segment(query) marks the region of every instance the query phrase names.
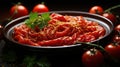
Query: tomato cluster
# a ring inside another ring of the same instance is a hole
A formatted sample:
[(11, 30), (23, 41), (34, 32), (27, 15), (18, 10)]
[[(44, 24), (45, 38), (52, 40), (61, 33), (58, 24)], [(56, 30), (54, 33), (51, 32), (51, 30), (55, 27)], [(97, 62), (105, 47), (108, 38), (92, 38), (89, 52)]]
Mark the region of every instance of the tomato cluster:
[[(112, 57), (112, 62), (114, 62), (119, 63), (120, 61), (120, 26), (119, 21), (116, 16), (116, 15), (111, 12), (110, 9), (108, 12), (108, 9), (112, 8), (111, 7), (105, 10), (103, 10), (103, 7), (99, 6), (94, 6), (90, 8), (89, 13), (93, 14), (97, 14), (102, 16), (108, 19), (112, 22), (113, 22), (114, 26), (114, 29), (112, 33), (114, 33), (110, 36), (112, 36), (111, 41), (109, 42), (104, 46), (102, 46), (98, 45), (99, 47), (96, 48), (96, 46), (94, 46), (98, 44), (96, 44), (93, 46), (92, 44), (91, 46), (95, 48), (89, 49), (83, 53), (82, 58), (82, 62), (85, 67), (102, 67), (101, 65), (103, 64), (104, 66), (105, 62), (106, 55), (108, 59), (108, 55), (110, 60)], [(113, 59), (117, 60), (117, 62), (113, 60)], [(100, 48), (101, 46), (102, 48), (102, 49)], [(96, 49), (99, 48), (101, 49)], [(88, 45), (90, 46), (90, 44)]]
[[(20, 3), (13, 5), (10, 9), (10, 18), (8, 19), (12, 19), (11, 20), (19, 17), (24, 16), (29, 14), (29, 11), (27, 7)], [(32, 12), (42, 13), (43, 12), (48, 12), (49, 10), (49, 9), (45, 4), (41, 3), (38, 4), (33, 7)]]
[(106, 11), (102, 8), (104, 7), (98, 6), (94, 6), (90, 8), (89, 13), (102, 15), (102, 16), (107, 18), (114, 23), (116, 22), (116, 16), (112, 13), (110, 11)]

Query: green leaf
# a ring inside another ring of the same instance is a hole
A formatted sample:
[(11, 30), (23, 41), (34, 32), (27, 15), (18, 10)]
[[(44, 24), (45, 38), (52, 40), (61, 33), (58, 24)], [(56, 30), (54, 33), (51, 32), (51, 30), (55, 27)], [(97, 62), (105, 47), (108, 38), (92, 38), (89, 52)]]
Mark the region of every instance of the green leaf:
[(44, 13), (40, 15), (43, 17), (44, 21), (46, 21), (46, 22), (50, 20), (50, 16), (49, 18), (50, 13), (46, 12), (48, 13)]
[(33, 67), (36, 62), (35, 61), (36, 57), (34, 56), (26, 56), (23, 61), (24, 64), (28, 67)]
[(40, 29), (44, 28), (45, 24), (44, 26), (44, 23), (42, 23), (38, 25)]
[(27, 26), (33, 29), (37, 26), (41, 29), (48, 25), (48, 21), (50, 20), (50, 13), (46, 12), (47, 13), (42, 13), (40, 17), (38, 14), (39, 13), (33, 13), (31, 12), (29, 16), (29, 19), (27, 19), (24, 21)]
[(30, 24), (29, 19), (27, 19), (24, 21), (27, 26), (30, 27), (31, 27), (31, 22)]
[(46, 57), (42, 57), (37, 63), (38, 66), (41, 67), (50, 67), (50, 63), (48, 61)]
[(40, 29), (44, 28), (47, 24), (48, 26), (48, 22), (50, 19), (50, 13), (46, 12), (48, 13), (42, 13), (41, 16), (41, 23), (38, 25)]
[(30, 15), (29, 20), (31, 23), (35, 22), (35, 21), (38, 17), (38, 13), (35, 13), (31, 12)]

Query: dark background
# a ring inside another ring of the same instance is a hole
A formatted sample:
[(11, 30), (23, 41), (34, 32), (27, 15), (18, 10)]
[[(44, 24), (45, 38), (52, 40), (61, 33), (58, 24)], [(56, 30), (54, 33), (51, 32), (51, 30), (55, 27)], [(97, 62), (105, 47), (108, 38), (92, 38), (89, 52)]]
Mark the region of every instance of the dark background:
[(17, 3), (20, 2), (29, 9), (30, 12), (34, 6), (39, 3), (44, 2), (47, 7), (48, 5), (48, 7), (50, 11), (54, 11), (61, 10), (62, 11), (63, 10), (67, 10), (82, 11), (89, 11), (89, 9), (93, 6), (97, 5), (102, 6), (104, 10), (110, 7), (120, 4), (120, 0), (0, 0), (0, 21), (4, 20), (9, 14), (9, 11), (12, 6)]
[(45, 2), (45, 6), (46, 4), (50, 9), (51, 10), (83, 10), (91, 7), (95, 5), (99, 5), (105, 8), (105, 9), (111, 6), (113, 6), (119, 4), (120, 4), (120, 0), (0, 0), (0, 4), (1, 6), (0, 7), (2, 8), (1, 11), (3, 9), (10, 8), (10, 7), (18, 2), (20, 2), (30, 9), (31, 10), (35, 4), (42, 3), (40, 2)]

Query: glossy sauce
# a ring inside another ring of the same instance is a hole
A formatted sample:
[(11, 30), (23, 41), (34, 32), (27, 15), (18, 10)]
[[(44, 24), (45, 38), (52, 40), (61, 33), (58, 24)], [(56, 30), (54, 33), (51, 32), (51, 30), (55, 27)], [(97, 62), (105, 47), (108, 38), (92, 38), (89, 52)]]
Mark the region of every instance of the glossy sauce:
[(51, 20), (49, 21), (47, 26), (46, 26), (42, 29), (40, 29), (36, 27), (34, 30), (28, 27), (26, 26), (28, 25), (22, 24), (14, 28), (13, 38), (20, 43), (25, 44), (36, 46), (57, 46), (72, 45), (78, 41), (81, 42), (90, 42), (100, 38), (104, 36), (106, 32), (106, 30), (100, 25), (96, 22), (95, 21), (91, 21), (86, 19), (82, 16), (77, 16), (63, 15), (55, 13), (52, 13), (50, 16)]

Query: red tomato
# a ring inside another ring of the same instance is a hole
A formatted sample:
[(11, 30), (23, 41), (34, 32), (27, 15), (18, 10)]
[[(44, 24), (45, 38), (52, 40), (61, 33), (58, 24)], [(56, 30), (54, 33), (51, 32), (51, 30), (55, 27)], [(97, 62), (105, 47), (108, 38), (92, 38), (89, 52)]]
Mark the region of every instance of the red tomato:
[(17, 5), (12, 6), (10, 10), (10, 14), (12, 18), (12, 19), (17, 18), (23, 16), (28, 15), (28, 9), (24, 6), (20, 4), (15, 4)]
[(110, 13), (103, 13), (102, 17), (103, 16), (106, 17), (108, 19), (113, 22), (117, 21), (116, 20), (116, 19), (115, 15), (114, 15)]
[(115, 45), (112, 43), (108, 44), (105, 48), (105, 49), (109, 54), (115, 58), (120, 59), (120, 44)]
[(115, 27), (115, 31), (120, 32), (120, 24), (119, 24)]
[(113, 38), (113, 42), (120, 43), (120, 36), (119, 35), (115, 35)]
[(102, 7), (100, 6), (92, 6), (94, 7), (90, 8), (89, 13), (97, 14), (101, 14), (100, 15), (104, 12)]
[(0, 41), (2, 38), (2, 31), (3, 27), (4, 26), (0, 25)]
[(100, 65), (103, 63), (104, 59), (103, 55), (99, 50), (95, 49), (91, 49), (89, 50), (84, 53), (83, 52), (82, 58), (82, 62), (85, 67), (102, 67)]
[(35, 12), (41, 13), (44, 12), (48, 12), (49, 10), (47, 6), (43, 4), (39, 4), (35, 5), (32, 11)]

